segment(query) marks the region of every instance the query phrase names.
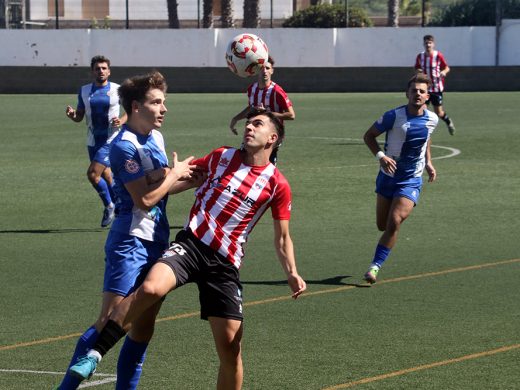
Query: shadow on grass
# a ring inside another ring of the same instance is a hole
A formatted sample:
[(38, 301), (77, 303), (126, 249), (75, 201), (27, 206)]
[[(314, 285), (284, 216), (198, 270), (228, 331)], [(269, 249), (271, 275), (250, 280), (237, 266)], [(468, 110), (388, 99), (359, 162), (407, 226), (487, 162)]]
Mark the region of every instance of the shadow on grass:
[[(365, 288), (370, 287), (370, 285), (366, 283), (348, 283), (342, 280), (353, 277), (350, 275), (339, 275), (341, 276), (336, 276), (319, 280), (305, 280), (307, 285), (317, 285), (340, 286), (352, 286), (356, 287)], [(286, 280), (282, 280), (278, 281), (241, 281), (242, 284), (257, 285), (261, 285), (280, 286), (288, 284)]]

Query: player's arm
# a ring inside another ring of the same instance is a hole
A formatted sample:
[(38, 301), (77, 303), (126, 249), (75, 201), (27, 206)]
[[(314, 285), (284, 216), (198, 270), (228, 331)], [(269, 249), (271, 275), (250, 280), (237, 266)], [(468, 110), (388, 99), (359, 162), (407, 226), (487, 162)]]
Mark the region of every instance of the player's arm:
[(367, 146), (374, 156), (378, 159), (381, 166), (385, 172), (392, 174), (395, 172), (397, 166), (395, 161), (390, 157), (385, 155), (381, 149), (377, 141), (377, 137), (383, 133), (375, 127), (374, 123), (367, 131), (364, 136), (364, 141)]
[(79, 109), (81, 108), (76, 109), (72, 108), (69, 104), (66, 108), (66, 116), (70, 119), (75, 122), (81, 122), (84, 117), (85, 111), (84, 109)]
[(233, 117), (230, 122), (229, 126), (231, 131), (236, 135), (238, 134), (237, 130), (236, 129), (236, 124), (239, 120), (244, 119), (245, 119), (251, 110), (251, 106), (248, 106), (245, 108)]
[(450, 67), (446, 64), (444, 68), (442, 68), (441, 72), (440, 70), (440, 74), (442, 77), (446, 77), (447, 75), (450, 71)]
[(292, 291), (292, 297), (295, 299), (306, 290), (306, 283), (300, 276), (298, 273), (295, 259), (293, 243), (289, 233), (289, 220), (274, 220), (274, 244), (279, 261), (287, 277), (289, 286)]
[(182, 161), (178, 161), (175, 151), (173, 154), (173, 167), (169, 169), (162, 181), (156, 183), (150, 184), (149, 183), (146, 175), (138, 178), (138, 179), (125, 183), (126, 188), (130, 194), (135, 206), (143, 210), (147, 211), (153, 207), (167, 194), (174, 183), (180, 180), (187, 179), (190, 177), (194, 166), (189, 164), (193, 160), (193, 156)]
[(425, 163), (426, 163), (425, 167), (429, 177), (428, 181), (431, 182), (435, 181), (437, 174), (435, 169), (432, 163), (431, 154), (431, 139), (430, 137), (427, 143), (427, 146), (425, 154)]
[(295, 118), (295, 112), (292, 106), (289, 106), (286, 111), (279, 113), (273, 112), (274, 116), (283, 121), (288, 120), (294, 120)]
[(126, 112), (120, 117), (115, 117), (111, 118), (111, 125), (115, 127), (119, 127), (126, 123), (128, 118)]

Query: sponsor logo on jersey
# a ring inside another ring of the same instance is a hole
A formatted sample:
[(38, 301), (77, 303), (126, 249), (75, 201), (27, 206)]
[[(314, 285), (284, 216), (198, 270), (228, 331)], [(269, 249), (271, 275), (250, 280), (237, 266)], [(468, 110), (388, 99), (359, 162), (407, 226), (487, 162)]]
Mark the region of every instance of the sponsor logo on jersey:
[(221, 158), (219, 162), (219, 166), (226, 167), (229, 165), (230, 161), (227, 158), (223, 157), (225, 158)]
[(232, 186), (228, 184), (224, 189), (223, 191), (226, 191), (239, 198), (242, 202), (251, 207), (254, 206), (254, 205), (256, 201), (245, 194), (240, 190), (236, 188), (230, 187)]
[(125, 163), (125, 169), (128, 173), (133, 174), (139, 172), (140, 168), (139, 164), (134, 160), (126, 160)]

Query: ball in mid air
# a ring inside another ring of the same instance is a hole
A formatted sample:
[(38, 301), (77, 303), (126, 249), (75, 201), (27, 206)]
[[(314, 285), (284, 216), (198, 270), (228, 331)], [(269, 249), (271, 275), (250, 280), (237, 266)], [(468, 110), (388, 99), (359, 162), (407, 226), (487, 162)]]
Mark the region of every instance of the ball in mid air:
[(228, 67), (233, 73), (241, 77), (246, 77), (258, 74), (264, 63), (268, 61), (268, 48), (264, 41), (259, 37), (253, 34), (247, 33), (242, 33), (235, 37), (228, 43), (225, 56)]

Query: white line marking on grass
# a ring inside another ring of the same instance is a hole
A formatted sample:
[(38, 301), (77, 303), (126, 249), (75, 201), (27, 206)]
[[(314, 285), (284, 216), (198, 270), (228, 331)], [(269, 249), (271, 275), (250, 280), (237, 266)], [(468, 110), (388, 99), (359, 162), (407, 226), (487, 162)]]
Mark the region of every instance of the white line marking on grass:
[[(94, 380), (89, 381), (82, 384), (77, 388), (83, 388), (94, 387), (103, 384), (116, 382), (117, 378), (114, 374), (95, 373), (93, 377), (105, 377), (104, 379)], [(34, 370), (12, 369), (0, 369), (0, 372), (5, 373), (15, 373), (45, 375), (49, 375), (64, 376), (66, 372), (42, 371)]]

